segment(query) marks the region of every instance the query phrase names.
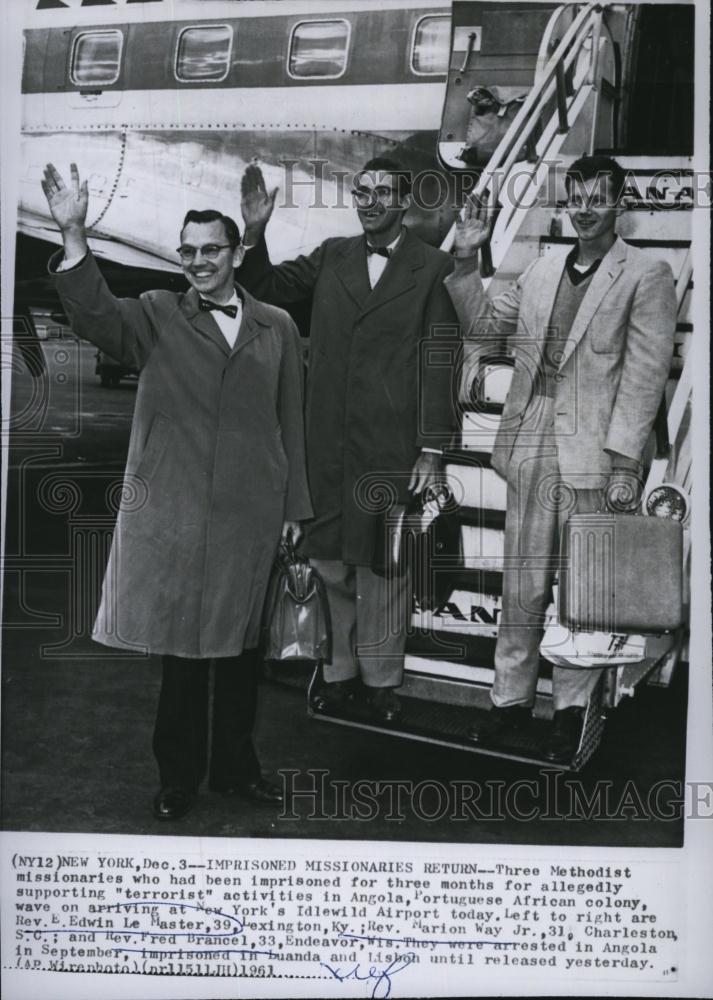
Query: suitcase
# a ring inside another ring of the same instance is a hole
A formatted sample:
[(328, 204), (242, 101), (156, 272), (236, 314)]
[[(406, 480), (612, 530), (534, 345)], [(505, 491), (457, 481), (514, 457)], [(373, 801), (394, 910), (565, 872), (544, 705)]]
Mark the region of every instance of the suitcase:
[(680, 522), (666, 518), (625, 514), (596, 513), (571, 515), (563, 526), (560, 553), (559, 618), (562, 623), (575, 630), (656, 634), (677, 629), (683, 623), (682, 589), (682, 527)]

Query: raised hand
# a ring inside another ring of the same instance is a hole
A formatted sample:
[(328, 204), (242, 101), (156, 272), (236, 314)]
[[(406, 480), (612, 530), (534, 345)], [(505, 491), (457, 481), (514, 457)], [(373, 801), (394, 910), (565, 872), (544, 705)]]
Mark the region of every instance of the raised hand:
[(488, 241), (490, 234), (490, 229), (487, 219), (487, 211), (472, 198), (468, 197), (465, 202), (464, 206), (456, 221), (456, 228), (454, 240), (454, 248), (457, 256), (465, 257), (473, 255)]
[(73, 163), (70, 167), (70, 186), (65, 185), (62, 176), (52, 164), (47, 164), (41, 184), (48, 203), (51, 215), (63, 233), (68, 230), (84, 230), (88, 203), (87, 180), (80, 184), (77, 166)]
[(250, 164), (246, 168), (241, 181), (241, 210), (245, 226), (245, 241), (249, 243), (255, 238), (259, 239), (267, 224), (273, 211), (278, 188), (276, 186), (271, 192), (267, 191), (263, 175), (261, 170), (256, 164)]

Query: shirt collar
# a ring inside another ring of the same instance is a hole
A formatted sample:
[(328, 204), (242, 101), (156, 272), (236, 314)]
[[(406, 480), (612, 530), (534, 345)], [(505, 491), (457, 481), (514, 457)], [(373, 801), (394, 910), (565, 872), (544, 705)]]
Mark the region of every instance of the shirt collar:
[(578, 285), (592, 276), (600, 266), (602, 258), (596, 260), (585, 270), (578, 269), (575, 265), (577, 254), (577, 245), (575, 245), (567, 256), (566, 261), (566, 268), (568, 276), (573, 285)]
[(219, 304), (222, 306), (235, 305), (239, 308), (242, 306), (243, 302), (242, 296), (238, 292), (237, 288), (234, 288), (231, 298), (226, 303), (218, 303), (208, 295), (200, 295), (198, 297), (214, 303)]
[(403, 226), (402, 229), (394, 240), (388, 244), (388, 249), (393, 252), (397, 246), (400, 242), (405, 232), (405, 228)]
[[(406, 231), (406, 227), (402, 226), (401, 230), (394, 240), (393, 240), (383, 248), (389, 250), (389, 256), (391, 256), (402, 239)], [(367, 239), (367, 246), (373, 246), (369, 243)]]

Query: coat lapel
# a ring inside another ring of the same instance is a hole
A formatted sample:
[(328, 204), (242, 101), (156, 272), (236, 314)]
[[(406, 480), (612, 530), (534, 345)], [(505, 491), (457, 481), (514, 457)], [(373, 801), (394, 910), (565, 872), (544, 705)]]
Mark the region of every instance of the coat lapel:
[(180, 309), (193, 327), (212, 342), (228, 357), (230, 351), (228, 345), (218, 325), (208, 311), (201, 310), (199, 306), (199, 296), (195, 289), (191, 287), (182, 300)]
[[(364, 313), (369, 312), (384, 305), (413, 288), (416, 284), (415, 272), (423, 266), (424, 259), (422, 250), (418, 242), (407, 229), (400, 244), (393, 255), (389, 260), (381, 277), (370, 293), (368, 299), (364, 304)], [(366, 260), (366, 250), (364, 246), (363, 253)]]
[(371, 292), (366, 262), (365, 237), (358, 237), (349, 241), (343, 250), (342, 259), (335, 269), (338, 277), (354, 301), (362, 309)]
[(588, 328), (596, 312), (604, 298), (621, 271), (627, 255), (627, 246), (619, 237), (602, 260), (585, 293), (572, 325), (570, 332), (563, 349), (559, 368), (565, 364)]
[(527, 367), (541, 367), (545, 341), (555, 299), (564, 267), (566, 255), (557, 256), (553, 255), (548, 267), (542, 269), (543, 273), (540, 277), (540, 285), (532, 314), (534, 321), (532, 327), (523, 318), (522, 325), (522, 335), (533, 342), (527, 348)]
[(555, 300), (565, 266), (566, 254), (559, 254), (552, 259), (551, 266), (543, 269), (539, 294), (537, 302), (536, 327), (534, 334), (539, 343), (543, 343), (549, 326)]
[(235, 355), (259, 334), (266, 327), (270, 327), (272, 323), (267, 311), (261, 303), (238, 285), (239, 292), (243, 302), (242, 316), (237, 338), (231, 353), (231, 358)]
[(242, 315), (237, 339), (232, 352), (222, 332), (209, 311), (200, 310), (198, 293), (192, 287), (186, 294), (181, 304), (181, 310), (193, 327), (217, 346), (226, 357), (231, 357), (239, 351), (265, 328), (271, 326), (271, 319), (261, 303), (243, 289), (241, 285), (237, 287), (243, 303)]

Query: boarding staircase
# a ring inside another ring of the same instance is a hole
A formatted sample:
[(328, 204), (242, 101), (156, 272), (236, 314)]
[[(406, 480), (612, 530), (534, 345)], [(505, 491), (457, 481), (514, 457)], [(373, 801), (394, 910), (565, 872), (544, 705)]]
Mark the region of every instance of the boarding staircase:
[[(493, 442), (513, 371), (508, 357), (488, 358), (476, 344), (465, 345), (459, 394), (462, 420), (458, 441), (446, 455), (448, 484), (460, 504), (462, 552), (448, 600), (431, 612), (415, 608), (407, 648), (402, 717), (385, 731), (442, 744), (536, 763), (551, 715), (551, 664), (542, 659), (532, 731), (501, 749), (488, 751), (469, 743), (465, 732), (477, 714), (488, 710), (501, 597), (506, 485), (489, 465)], [(605, 20), (608, 3), (589, 3), (573, 14), (571, 7), (556, 8), (547, 26), (532, 88), (470, 195), (487, 214), (492, 229), (487, 253), (481, 254), (481, 276), (495, 294), (521, 272), (533, 258), (576, 241), (565, 211), (564, 171), (551, 166), (555, 160), (565, 164), (596, 147), (597, 111), (604, 87), (600, 70), (609, 43)], [(647, 490), (663, 482), (675, 482), (689, 490), (691, 460), (688, 427), (691, 393), (691, 364), (687, 361), (691, 334), (690, 295), (691, 164), (686, 158), (616, 157), (629, 174), (627, 196), (630, 206), (619, 227), (623, 238), (670, 262), (677, 283), (679, 310), (675, 355), (666, 392), (668, 443), (662, 442), (648, 473)], [(601, 738), (606, 712), (646, 677), (667, 685), (683, 644), (670, 635), (652, 643), (643, 662), (607, 669), (587, 709), (582, 740), (569, 768), (579, 770), (595, 750)], [(366, 712), (356, 707), (330, 721), (376, 728)], [(448, 251), (453, 244), (454, 226), (442, 245)]]

